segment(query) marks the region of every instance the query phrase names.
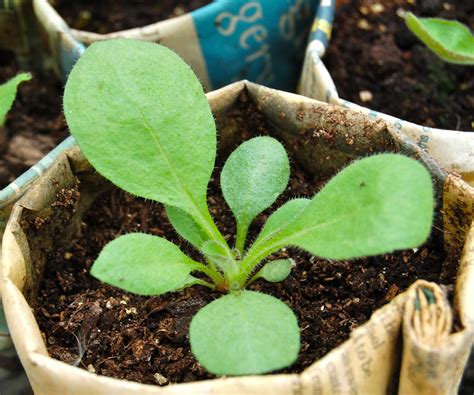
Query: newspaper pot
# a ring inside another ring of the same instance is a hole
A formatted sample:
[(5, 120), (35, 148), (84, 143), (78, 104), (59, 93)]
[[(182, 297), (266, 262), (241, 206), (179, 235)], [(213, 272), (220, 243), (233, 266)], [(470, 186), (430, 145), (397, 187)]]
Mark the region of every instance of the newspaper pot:
[(34, 7), (43, 35), (47, 37), (51, 54), (58, 73), (66, 76), (75, 62), (84, 50), (85, 46), (95, 41), (119, 37), (158, 42), (176, 51), (193, 69), (200, 79), (205, 89), (209, 91), (244, 78), (281, 89), (295, 90), (303, 55), (306, 37), (318, 0), (261, 0), (249, 2), (229, 1), (217, 1), (185, 15), (137, 28), (106, 34), (100, 34), (71, 29), (47, 0), (33, 0)]
[(333, 16), (334, 0), (327, 0), (327, 10), (313, 27), (313, 32), (306, 50), (305, 58), (299, 88), (299, 93), (312, 98), (359, 111), (374, 119), (383, 119), (405, 135), (422, 149), (427, 151), (447, 169), (459, 173), (469, 184), (474, 186), (474, 145), (474, 133), (465, 131), (446, 130), (419, 125), (355, 104), (339, 97), (334, 81), (321, 59), (324, 54), (331, 32)]
[[(438, 202), (438, 226), (444, 230), (444, 246), (451, 263), (458, 272), (453, 310), (438, 285), (420, 280), (373, 314), (369, 321), (352, 332), (350, 339), (299, 374), (282, 374), (219, 379), (158, 387), (102, 377), (50, 358), (31, 309), (49, 253), (69, 243), (77, 236), (83, 215), (104, 186), (102, 179), (90, 166), (77, 147), (66, 150), (14, 207), (3, 238), (3, 258), (1, 286), (4, 309), (13, 340), (36, 394), (197, 394), (313, 394), (356, 393), (386, 394), (393, 380), (398, 381), (399, 393), (455, 394), (473, 336), (474, 308), (470, 302), (474, 278), (474, 229), (471, 225), (473, 213), (474, 191), (456, 175), (447, 172), (425, 153), (417, 148), (395, 129), (381, 120), (373, 120), (359, 113), (288, 93), (277, 91), (247, 82), (240, 82), (207, 94), (218, 125), (221, 152), (238, 141), (241, 128), (249, 121), (242, 109), (251, 102), (255, 103), (274, 130), (275, 137), (284, 143), (305, 170), (311, 174), (331, 175), (354, 159), (381, 151), (402, 152), (423, 162), (432, 174)], [(68, 212), (52, 210), (51, 205), (59, 191), (76, 183), (76, 176), (80, 181), (80, 196)], [(31, 232), (24, 226), (27, 216), (45, 219), (40, 231)], [(450, 331), (453, 311), (460, 322), (455, 332)], [(400, 349), (399, 336), (403, 336), (403, 349)], [(401, 356), (402, 364), (398, 378), (399, 361)], [(238, 98), (248, 94), (246, 101)]]

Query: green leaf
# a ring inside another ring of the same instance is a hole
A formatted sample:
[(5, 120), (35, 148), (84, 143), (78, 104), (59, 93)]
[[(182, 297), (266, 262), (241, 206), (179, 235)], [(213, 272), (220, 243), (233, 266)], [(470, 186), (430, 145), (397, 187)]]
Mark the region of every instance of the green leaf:
[(192, 351), (196, 358), (209, 372), (219, 375), (241, 375), (265, 373), (291, 365), (297, 358), (300, 345), (300, 335), (296, 316), (290, 308), (279, 300), (271, 296), (251, 291), (244, 291), (237, 294), (230, 294), (214, 301), (200, 310), (194, 317), (190, 326), (190, 339)]
[(237, 248), (242, 252), (244, 245), (247, 231), (250, 224), (256, 216), (271, 205), (284, 190), (288, 182), (290, 170), (288, 157), (284, 148), (278, 141), (270, 137), (257, 137), (243, 143), (230, 155), (223, 168), (221, 175), (221, 185), (224, 196), (237, 220)]
[(262, 230), (254, 244), (259, 244), (268, 241), (285, 228), (293, 221), (297, 219), (298, 217), (308, 205), (311, 201), (310, 199), (302, 198), (297, 198), (287, 202), (272, 214), (271, 215), (266, 222)]
[(208, 237), (204, 231), (189, 214), (175, 207), (166, 205), (165, 208), (168, 218), (175, 229), (179, 235), (188, 241), (194, 246), (198, 249), (201, 249), (203, 243), (207, 241)]
[(291, 259), (278, 259), (266, 263), (254, 277), (254, 279), (262, 278), (269, 282), (280, 282), (286, 279), (291, 272), (292, 268), (295, 266), (295, 262)]
[(87, 158), (96, 170), (121, 188), (133, 194), (177, 207), (193, 215), (207, 210), (206, 199), (207, 186), (214, 166), (216, 150), (216, 132), (214, 119), (200, 83), (189, 66), (174, 52), (157, 44), (140, 41), (120, 39), (93, 43), (81, 57), (70, 74), (65, 88), (64, 99), (65, 114), (70, 130)]
[(32, 77), (30, 73), (21, 73), (19, 74), (0, 86), (0, 126), (3, 126), (5, 122), (7, 113), (9, 112), (12, 106), (16, 96), (18, 86), (23, 82), (31, 80)]
[(423, 165), (414, 160), (404, 156), (395, 154), (382, 154), (360, 160), (347, 167), (330, 181), (311, 201), (296, 220), (274, 238), (274, 248), (291, 245), (303, 248), (315, 255), (331, 259), (344, 259), (386, 253), (395, 250), (417, 247), (426, 240), (431, 230), (434, 204), (432, 181), (428, 172)]
[(95, 262), (90, 273), (99, 280), (136, 294), (143, 295), (158, 295), (183, 288), (188, 284), (190, 272), (196, 269), (199, 264), (182, 253), (176, 245), (160, 237), (139, 233), (131, 233), (117, 238), (106, 245)]
[(441, 58), (447, 62), (468, 65), (474, 65), (474, 37), (469, 28), (460, 22), (447, 20), (439, 18), (419, 18), (409, 11), (405, 17), (405, 21), (408, 28), (428, 47)]

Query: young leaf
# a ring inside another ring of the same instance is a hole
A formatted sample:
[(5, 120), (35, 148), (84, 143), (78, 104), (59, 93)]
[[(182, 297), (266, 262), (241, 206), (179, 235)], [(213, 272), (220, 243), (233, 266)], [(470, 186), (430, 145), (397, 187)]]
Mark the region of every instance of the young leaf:
[(70, 130), (87, 158), (96, 170), (121, 188), (133, 194), (177, 207), (195, 215), (197, 206), (201, 212), (207, 211), (206, 200), (207, 187), (214, 165), (216, 150), (216, 132), (214, 119), (200, 83), (189, 66), (175, 53), (161, 45), (140, 41), (120, 39), (93, 43), (81, 57), (70, 74), (65, 88), (64, 99), (65, 114)]
[(279, 232), (287, 227), (289, 223), (295, 220), (303, 211), (311, 201), (310, 199), (302, 198), (296, 198), (298, 199), (293, 199), (287, 202), (275, 211), (267, 220), (263, 228), (254, 244), (256, 245), (269, 240)]
[(133, 293), (141, 295), (158, 295), (183, 288), (188, 284), (190, 272), (196, 269), (199, 264), (182, 253), (176, 245), (160, 237), (139, 233), (131, 233), (117, 238), (106, 245), (93, 265), (91, 271), (92, 275), (102, 281)]
[(22, 82), (29, 81), (32, 77), (30, 73), (20, 73), (5, 83), (0, 86), (0, 126), (3, 126), (5, 122), (7, 113), (11, 108), (15, 99), (17, 92), (17, 88)]
[(190, 327), (190, 340), (192, 351), (200, 363), (210, 372), (219, 375), (240, 375), (265, 373), (291, 365), (297, 359), (300, 343), (300, 335), (296, 317), (290, 308), (279, 300), (271, 296), (251, 291), (243, 291), (237, 294), (230, 294), (214, 301), (200, 310), (192, 319)]
[(382, 154), (360, 160), (347, 167), (331, 180), (311, 201), (301, 214), (271, 241), (270, 251), (289, 245), (301, 247), (315, 255), (331, 259), (344, 259), (379, 254), (418, 246), (426, 240), (431, 230), (434, 204), (432, 182), (429, 174), (425, 167), (413, 159), (398, 154)]
[(276, 140), (270, 137), (256, 137), (240, 145), (230, 156), (226, 162), (221, 173), (221, 185), (224, 197), (237, 220), (237, 237), (236, 248), (243, 251), (247, 231), (250, 224), (257, 215), (270, 206), (283, 191), (288, 183), (289, 175), (289, 161), (284, 147)]
[(191, 243), (195, 247), (200, 250), (203, 244), (203, 243), (210, 239), (203, 230), (190, 215), (182, 210), (172, 206), (165, 205), (165, 209), (169, 220), (179, 235)]
[(251, 281), (252, 282), (259, 278), (262, 278), (269, 282), (280, 282), (286, 279), (290, 273), (295, 264), (292, 259), (277, 259), (279, 260), (274, 260), (267, 263), (258, 271)]
[(436, 18), (419, 18), (409, 11), (405, 17), (405, 21), (408, 28), (428, 47), (441, 58), (448, 62), (469, 65), (474, 65), (474, 37), (467, 26), (459, 22)]

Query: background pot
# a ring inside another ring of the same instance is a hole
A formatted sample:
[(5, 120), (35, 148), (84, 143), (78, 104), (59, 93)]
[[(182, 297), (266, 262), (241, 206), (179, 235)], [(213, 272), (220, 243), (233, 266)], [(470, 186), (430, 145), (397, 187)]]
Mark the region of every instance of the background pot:
[(261, 0), (249, 2), (229, 1), (217, 1), (185, 15), (142, 27), (103, 35), (71, 29), (47, 0), (33, 0), (34, 7), (42, 32), (48, 39), (48, 47), (58, 73), (67, 74), (84, 50), (84, 46), (95, 41), (118, 37), (138, 39), (160, 43), (175, 50), (194, 70), (207, 90), (215, 89), (231, 82), (245, 78), (271, 86), (289, 90), (295, 89), (306, 40), (306, 36), (317, 6), (318, 0)]
[[(362, 112), (374, 120), (383, 119), (405, 135), (422, 149), (427, 151), (446, 168), (460, 174), (470, 185), (474, 185), (474, 136), (472, 132), (440, 129), (419, 125), (361, 106), (340, 98), (333, 80), (329, 72), (321, 60), (324, 54), (328, 35), (330, 37), (332, 19), (332, 15), (321, 24), (324, 30), (320, 29), (320, 33), (312, 37), (306, 50), (305, 60), (298, 92), (305, 96)], [(328, 0), (327, 4), (331, 3), (334, 7), (334, 0)]]
[(36, 23), (32, 7), (32, 0), (5, 0), (0, 3), (0, 50), (9, 50), (15, 52), (19, 64), (23, 69), (28, 70), (34, 68), (41, 68), (42, 62), (40, 55), (40, 37), (35, 33)]
[[(474, 191), (458, 177), (443, 170), (431, 158), (408, 142), (406, 138), (382, 121), (374, 121), (358, 113), (294, 95), (276, 91), (242, 81), (207, 95), (219, 126), (220, 151), (237, 143), (242, 123), (248, 122), (238, 98), (247, 92), (249, 100), (258, 106), (275, 131), (276, 137), (282, 141), (309, 173), (330, 175), (355, 158), (381, 151), (400, 151), (416, 157), (426, 165), (432, 173), (440, 210), (440, 225), (444, 230), (444, 243), (450, 262), (455, 264), (458, 271), (454, 308), (462, 327), (455, 332), (437, 333), (436, 321), (450, 319), (451, 310), (441, 289), (433, 283), (418, 282), (376, 312), (368, 322), (355, 330), (350, 339), (300, 374), (234, 378), (226, 378), (161, 388), (101, 377), (50, 358), (28, 303), (34, 303), (34, 296), (49, 250), (54, 250), (61, 244), (68, 243), (78, 231), (82, 214), (97, 195), (101, 179), (89, 165), (77, 147), (62, 153), (49, 170), (14, 207), (3, 240), (2, 293), (5, 312), (15, 345), (37, 394), (73, 393), (78, 394), (138, 393), (143, 394), (227, 393), (274, 394), (345, 393), (356, 390), (361, 393), (386, 393), (396, 370), (400, 350), (398, 340), (402, 332), (405, 344), (411, 345), (403, 353), (399, 385), (402, 390), (421, 386), (428, 389), (436, 388), (439, 393), (455, 393), (473, 334), (474, 309), (470, 303), (473, 287), (474, 263), (473, 250), (474, 230), (471, 226), (473, 211)], [(75, 183), (77, 176), (81, 181), (80, 197), (66, 222), (55, 216), (50, 207), (60, 189)], [(22, 218), (28, 215), (39, 216), (49, 215), (48, 223), (35, 236), (22, 228)], [(415, 309), (420, 292), (434, 301)], [(416, 375), (409, 368), (418, 355)], [(425, 320), (416, 320), (421, 311)], [(31, 251), (29, 245), (38, 246)]]
[[(318, 4), (317, 0), (278, 0), (278, 8), (274, 0), (261, 0), (247, 3), (221, 1), (217, 1), (192, 13), (144, 27), (105, 35), (89, 35), (84, 32), (75, 31), (89, 43), (95, 40), (119, 36), (160, 42), (173, 48), (191, 64), (205, 86), (209, 89), (243, 78), (253, 78), (264, 82), (269, 85), (295, 87), (299, 69), (298, 56), (302, 51), (308, 29)], [(2, 2), (4, 9), (0, 11), (0, 18), (8, 22), (8, 29), (14, 28), (25, 44), (25, 57), (30, 47), (31, 34), (20, 36), (18, 19), (34, 13), (28, 26), (37, 26), (39, 33), (35, 30), (34, 37), (41, 38), (46, 48), (43, 52), (46, 56), (45, 63), (54, 69), (62, 78), (66, 76), (85, 48), (53, 7), (45, 0), (19, 0)], [(74, 140), (70, 138), (63, 142), (49, 155), (0, 192), (0, 233), (4, 227), (4, 224), (12, 205), (28, 188), (35, 179), (45, 171), (60, 152), (74, 144)], [(219, 29), (218, 22), (226, 26)]]

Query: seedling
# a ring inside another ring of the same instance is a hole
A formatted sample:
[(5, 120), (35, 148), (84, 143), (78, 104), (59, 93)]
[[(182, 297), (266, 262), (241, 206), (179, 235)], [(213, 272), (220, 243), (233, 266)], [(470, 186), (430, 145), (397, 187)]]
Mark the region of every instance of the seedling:
[(467, 26), (459, 22), (440, 18), (419, 18), (409, 11), (405, 16), (405, 21), (408, 28), (429, 48), (442, 59), (451, 63), (467, 65), (474, 65), (474, 37)]
[(17, 91), (18, 86), (23, 82), (28, 81), (32, 78), (30, 73), (21, 73), (19, 74), (0, 86), (0, 127), (4, 126), (7, 114), (10, 110), (16, 97)]
[(356, 162), (339, 173), (313, 199), (291, 199), (272, 214), (254, 242), (250, 244), (247, 235), (249, 225), (261, 212), (271, 206), (288, 185), (290, 169), (287, 153), (278, 141), (270, 137), (256, 137), (243, 143), (227, 159), (220, 176), (223, 194), (237, 221), (236, 246), (230, 246), (214, 223), (206, 202), (207, 189), (216, 158), (216, 131), (214, 119), (200, 83), (192, 71), (175, 53), (157, 44), (127, 40), (111, 40), (92, 44), (76, 64), (67, 81), (64, 98), (65, 115), (71, 131), (91, 164), (104, 176), (129, 193), (163, 203), (171, 223), (179, 234), (202, 253), (202, 261), (198, 262), (185, 255), (176, 245), (160, 237), (138, 232), (121, 236), (106, 245), (92, 267), (91, 274), (100, 280), (140, 295), (160, 295), (197, 284), (226, 293), (196, 313), (190, 325), (190, 343), (194, 355), (207, 370), (218, 375), (239, 375), (264, 373), (291, 365), (297, 357), (300, 345), (300, 335), (296, 316), (288, 306), (274, 297), (245, 289), (258, 278), (282, 282), (294, 267), (291, 260), (270, 260), (268, 256), (286, 246), (298, 247), (318, 256), (333, 259), (347, 259), (415, 247), (424, 242), (430, 233), (433, 208), (432, 182), (426, 169), (416, 161), (397, 154), (376, 155)]

